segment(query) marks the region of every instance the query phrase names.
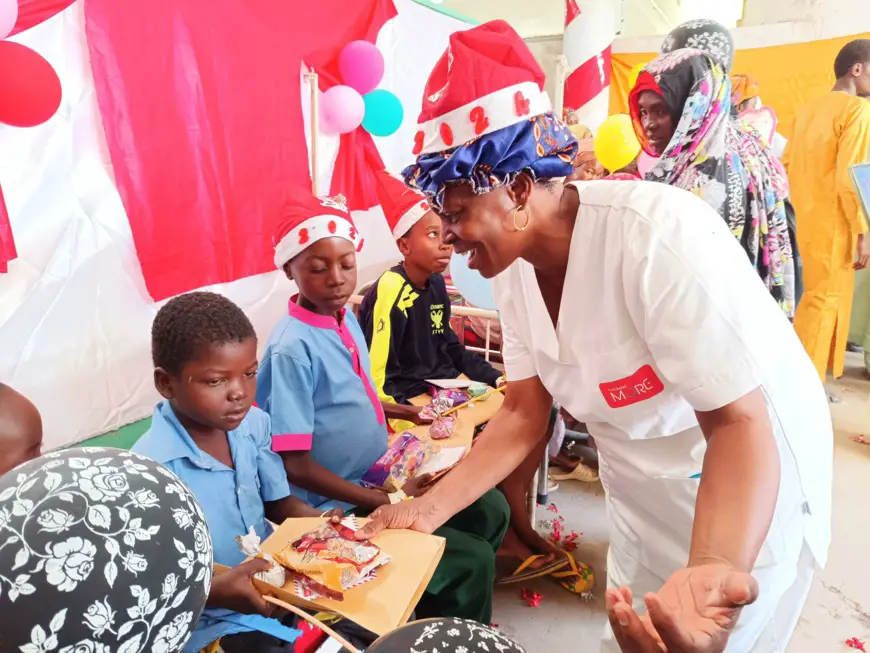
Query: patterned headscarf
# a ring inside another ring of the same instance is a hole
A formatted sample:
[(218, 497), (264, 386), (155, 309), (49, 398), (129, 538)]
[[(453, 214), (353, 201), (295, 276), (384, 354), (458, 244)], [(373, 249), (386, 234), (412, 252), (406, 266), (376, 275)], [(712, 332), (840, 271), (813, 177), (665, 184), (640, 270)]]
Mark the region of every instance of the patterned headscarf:
[(407, 185), (424, 193), (437, 212), (441, 210), (446, 185), (468, 182), (476, 194), (484, 194), (498, 187), (511, 184), (520, 172), (527, 172), (536, 180), (570, 175), (573, 171), (572, 161), (578, 152), (578, 143), (572, 132), (550, 112), (529, 119), (476, 138), (450, 150), (419, 155), (416, 162), (403, 170), (402, 175)]
[(638, 138), (646, 151), (651, 154), (649, 140), (641, 125), (638, 99), (643, 91), (653, 91), (662, 96), (674, 119), (676, 130), (670, 142), (655, 165), (646, 175), (646, 179), (686, 189), (701, 197), (721, 215), (743, 247), (773, 296), (790, 318), (794, 312), (794, 265), (785, 210), (788, 186), (783, 167), (767, 150), (757, 132), (733, 119), (730, 114), (731, 104), (730, 83), (722, 68), (707, 54), (697, 50), (684, 49), (660, 56), (644, 68), (629, 99), (632, 118)]
[(734, 43), (733, 38), (728, 28), (714, 20), (706, 19), (697, 19), (688, 21), (676, 27), (668, 34), (663, 43), (660, 50), (663, 55), (680, 49), (691, 48), (700, 50), (708, 54), (718, 63), (723, 66), (726, 74), (730, 74), (734, 61)]

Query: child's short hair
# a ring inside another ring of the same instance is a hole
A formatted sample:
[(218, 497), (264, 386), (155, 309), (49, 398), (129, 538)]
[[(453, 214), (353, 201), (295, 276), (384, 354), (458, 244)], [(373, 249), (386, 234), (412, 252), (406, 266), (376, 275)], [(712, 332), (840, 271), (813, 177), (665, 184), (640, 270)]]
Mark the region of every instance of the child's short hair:
[(152, 353), (153, 365), (175, 375), (179, 374), (183, 366), (194, 358), (201, 347), (243, 341), (256, 336), (253, 326), (242, 310), (227, 298), (213, 292), (193, 292), (173, 298), (158, 311), (152, 326)]

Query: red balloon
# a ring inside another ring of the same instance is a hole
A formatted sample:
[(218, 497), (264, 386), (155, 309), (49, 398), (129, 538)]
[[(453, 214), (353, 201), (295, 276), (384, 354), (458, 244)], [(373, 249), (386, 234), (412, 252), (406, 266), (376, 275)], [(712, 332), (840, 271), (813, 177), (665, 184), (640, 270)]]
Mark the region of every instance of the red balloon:
[(53, 116), (60, 104), (62, 94), (60, 80), (49, 62), (35, 51), (23, 45), (9, 41), (0, 41), (0, 123), (21, 127), (29, 127), (41, 124)]

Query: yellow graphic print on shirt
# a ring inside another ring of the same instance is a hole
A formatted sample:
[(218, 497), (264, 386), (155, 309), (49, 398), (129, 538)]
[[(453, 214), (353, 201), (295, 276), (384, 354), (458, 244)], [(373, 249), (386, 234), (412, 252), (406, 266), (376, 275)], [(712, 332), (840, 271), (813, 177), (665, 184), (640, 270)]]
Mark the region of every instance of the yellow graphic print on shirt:
[(444, 333), (444, 308), (443, 304), (432, 304), (430, 308), (431, 326), (433, 335), (439, 335)]

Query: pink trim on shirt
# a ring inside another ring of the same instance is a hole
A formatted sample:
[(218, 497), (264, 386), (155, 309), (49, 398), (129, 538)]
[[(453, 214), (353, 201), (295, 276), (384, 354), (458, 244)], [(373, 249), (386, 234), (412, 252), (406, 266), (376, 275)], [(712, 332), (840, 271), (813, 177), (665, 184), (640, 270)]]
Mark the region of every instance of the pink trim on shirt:
[(386, 422), (381, 403), (377, 393), (371, 383), (368, 374), (362, 367), (361, 360), (357, 344), (346, 324), (346, 308), (340, 310), (341, 323), (335, 317), (321, 315), (304, 308), (297, 303), (298, 295), (291, 298), (289, 305), (289, 315), (309, 325), (317, 328), (330, 329), (336, 331), (351, 357), (354, 371), (361, 380), (367, 395), (376, 413), (379, 424), (385, 424)]
[(312, 434), (280, 434), (272, 436), (272, 449), (275, 452), (290, 451), (310, 451), (312, 448)]

